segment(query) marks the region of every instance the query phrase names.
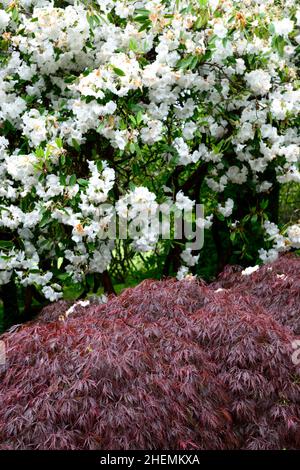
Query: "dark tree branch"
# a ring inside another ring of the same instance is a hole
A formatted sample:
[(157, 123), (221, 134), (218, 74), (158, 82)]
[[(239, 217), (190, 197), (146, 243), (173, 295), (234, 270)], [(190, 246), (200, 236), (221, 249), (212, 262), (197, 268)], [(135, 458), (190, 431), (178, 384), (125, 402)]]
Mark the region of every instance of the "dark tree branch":
[(101, 278), (104, 289), (104, 292), (109, 295), (112, 294), (116, 295), (116, 291), (115, 290), (110, 276), (108, 271), (106, 270), (101, 274)]
[(199, 202), (199, 196), (201, 187), (205, 177), (206, 176), (209, 164), (207, 163), (202, 163), (197, 169), (180, 188), (185, 194), (190, 192), (191, 190), (192, 194), (192, 198), (193, 196), (197, 202)]
[(18, 304), (17, 287), (13, 278), (10, 282), (1, 287), (0, 295), (2, 299), (3, 303), (3, 325), (4, 329), (5, 329), (14, 324), (19, 322), (19, 309)]

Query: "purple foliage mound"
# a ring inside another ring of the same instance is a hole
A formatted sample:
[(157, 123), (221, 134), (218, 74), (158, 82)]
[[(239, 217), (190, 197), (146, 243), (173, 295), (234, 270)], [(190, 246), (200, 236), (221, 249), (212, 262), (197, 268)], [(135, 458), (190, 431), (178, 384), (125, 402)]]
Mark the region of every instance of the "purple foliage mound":
[[(265, 449), (300, 448), (300, 368), (292, 362), (294, 333), (278, 321), (263, 295), (261, 303), (254, 289), (238, 288), (237, 283), (250, 282), (251, 277), (261, 283), (260, 270), (246, 278), (238, 272), (231, 273), (227, 271), (214, 286), (207, 286), (195, 280), (145, 281), (135, 288), (126, 290), (118, 297), (113, 297), (104, 305), (92, 304), (86, 307), (80, 305), (67, 315), (69, 304), (62, 302), (46, 308), (37, 320), (1, 337), (7, 348), (7, 365), (0, 371), (1, 395), (0, 422), (0, 449)], [(291, 276), (294, 271), (286, 266), (286, 262), (283, 258), (283, 274)], [(290, 286), (290, 294), (298, 295), (296, 287)], [(264, 266), (265, 282), (269, 283), (268, 272)], [(273, 292), (277, 303), (281, 301), (278, 292)], [(288, 262), (295, 263), (292, 257)]]
[(229, 266), (223, 272), (216, 283), (209, 286), (214, 289), (223, 288), (230, 289), (231, 293), (235, 292), (238, 294), (244, 292), (253, 296), (253, 300), (263, 307), (277, 320), (282, 324), (290, 328), (295, 334), (300, 335), (300, 258), (292, 255), (284, 255), (270, 265), (265, 265), (250, 275), (241, 275), (241, 268)]

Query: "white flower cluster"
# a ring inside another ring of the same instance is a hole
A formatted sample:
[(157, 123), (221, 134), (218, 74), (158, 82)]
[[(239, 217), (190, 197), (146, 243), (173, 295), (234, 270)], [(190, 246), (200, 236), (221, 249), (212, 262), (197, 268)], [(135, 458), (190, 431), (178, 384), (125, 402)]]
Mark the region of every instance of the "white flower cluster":
[[(155, 194), (150, 192), (146, 187), (138, 187), (119, 199), (116, 205), (117, 213), (120, 219), (119, 229), (121, 230), (122, 226), (122, 222), (124, 222), (124, 230), (129, 231), (129, 238), (133, 240), (133, 245), (137, 251), (148, 251), (154, 248), (158, 240), (159, 233), (157, 223), (157, 212), (158, 206)], [(125, 239), (126, 237), (127, 233), (123, 233)]]
[(234, 205), (234, 202), (231, 198), (227, 199), (224, 206), (223, 207), (220, 203), (218, 206), (218, 212), (225, 217), (225, 218), (230, 216), (232, 213)]
[(265, 228), (266, 232), (269, 237), (269, 241), (272, 243), (272, 247), (268, 250), (264, 249), (260, 249), (259, 254), (261, 260), (265, 263), (271, 262), (277, 259), (279, 253), (285, 252), (291, 249), (291, 248), (298, 249), (300, 248), (300, 220), (298, 223), (288, 226), (282, 233), (276, 224), (266, 221), (265, 224)]

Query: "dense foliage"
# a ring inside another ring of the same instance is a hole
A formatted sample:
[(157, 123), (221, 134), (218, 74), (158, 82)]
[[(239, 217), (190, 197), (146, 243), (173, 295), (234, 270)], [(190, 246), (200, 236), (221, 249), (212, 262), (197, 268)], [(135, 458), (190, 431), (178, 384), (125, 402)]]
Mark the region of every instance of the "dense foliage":
[[(291, 182), (299, 184), (299, 119), (300, 101), (299, 74), (300, 12), (298, 0), (248, 0), (244, 1), (192, 0), (89, 1), (1, 0), (0, 5), (0, 173), (2, 184), (0, 190), (0, 283), (7, 286), (2, 293), (11, 292), (15, 284), (23, 286), (27, 300), (33, 295), (53, 301), (63, 297), (68, 286), (75, 284), (80, 289), (97, 289), (100, 281), (111, 291), (107, 267), (119, 280), (130, 267), (130, 263), (137, 253), (154, 251), (156, 265), (165, 274), (178, 273), (183, 278), (198, 261), (198, 254), (185, 247), (186, 240), (160, 240), (139, 215), (141, 206), (152, 214), (160, 204), (172, 201), (179, 210), (189, 208), (194, 202), (205, 204), (206, 214), (195, 221), (199, 227), (212, 228), (221, 267), (233, 256), (245, 263), (273, 261), (281, 251), (300, 247), (300, 227), (295, 219), (291, 226), (277, 227), (279, 185)], [(115, 204), (118, 218), (141, 222), (141, 233), (131, 240), (113, 242), (105, 236), (113, 213), (102, 205), (107, 202)], [(139, 261), (147, 265), (148, 257), (138, 256)]]
[(261, 306), (277, 320), (282, 324), (290, 328), (295, 334), (300, 335), (300, 271), (299, 260), (292, 257), (286, 256), (280, 258), (270, 266), (267, 265), (260, 268), (256, 267), (243, 270), (237, 266), (228, 266), (220, 276), (217, 282), (211, 284), (211, 288), (223, 288), (230, 289), (231, 293), (235, 292), (238, 294), (243, 291), (250, 295), (252, 303), (256, 303)]
[[(292, 322), (287, 309), (275, 318), (270, 303), (283, 305), (285, 297), (292, 298), (290, 305), (299, 306), (300, 286), (287, 281), (296, 278), (300, 268), (300, 259), (289, 257), (269, 266), (270, 274), (263, 267), (253, 273), (224, 273), (219, 281), (221, 286), (207, 286), (191, 277), (184, 280), (146, 281), (103, 304), (80, 302), (72, 306), (63, 301), (48, 306), (37, 319), (29, 324), (14, 328), (1, 337), (7, 346), (7, 367), (1, 371), (0, 448), (5, 449), (245, 449), (300, 449), (300, 366), (292, 362), (293, 343), (297, 337), (292, 331)], [(245, 278), (244, 286), (237, 288), (236, 276)], [(252, 297), (256, 290), (263, 291), (259, 298)]]

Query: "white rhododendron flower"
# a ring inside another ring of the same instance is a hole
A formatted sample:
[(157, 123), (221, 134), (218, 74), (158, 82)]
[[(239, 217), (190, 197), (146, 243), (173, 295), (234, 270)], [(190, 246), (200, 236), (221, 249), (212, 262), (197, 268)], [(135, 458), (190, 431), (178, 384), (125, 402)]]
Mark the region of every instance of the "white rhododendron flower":
[(213, 30), (214, 34), (220, 38), (225, 38), (228, 33), (228, 31), (224, 24), (220, 23), (216, 23)]
[(186, 248), (181, 254), (181, 257), (184, 263), (188, 266), (195, 266), (199, 259), (199, 255), (194, 255), (193, 256), (192, 251), (190, 248)]
[(271, 78), (269, 73), (261, 69), (257, 69), (250, 72), (245, 75), (246, 80), (247, 84), (256, 96), (257, 95), (264, 95), (268, 93), (271, 88)]
[(272, 22), (275, 30), (275, 33), (281, 36), (287, 36), (293, 31), (294, 27), (294, 22), (288, 18), (284, 18), (284, 19)]
[(233, 200), (229, 198), (225, 203), (225, 204), (223, 207), (220, 203), (218, 206), (218, 212), (224, 216), (225, 217), (229, 217), (232, 213), (233, 208), (234, 206), (234, 202)]
[(287, 232), (288, 238), (293, 248), (299, 249), (300, 247), (300, 225), (296, 224), (295, 224), (291, 226), (287, 229)]
[(0, 10), (0, 32), (4, 31), (8, 25), (10, 20), (10, 16), (5, 10), (1, 9)]
[(246, 276), (250, 275), (255, 272), (259, 269), (259, 265), (255, 265), (257, 266), (249, 267), (245, 269), (240, 273), (245, 276)]
[(188, 276), (189, 276), (189, 269), (187, 267), (183, 266), (178, 270), (176, 278), (180, 281), (183, 280)]

